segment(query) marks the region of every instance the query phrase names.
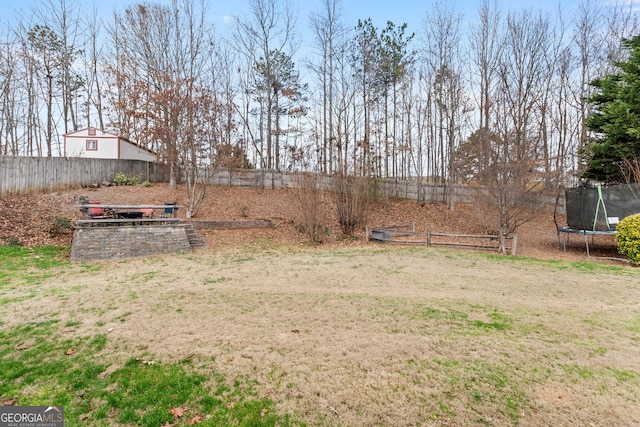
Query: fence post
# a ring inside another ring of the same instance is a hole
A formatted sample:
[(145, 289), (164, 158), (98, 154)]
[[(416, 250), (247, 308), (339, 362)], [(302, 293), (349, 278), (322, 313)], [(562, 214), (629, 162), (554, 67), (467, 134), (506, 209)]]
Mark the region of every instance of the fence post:
[(512, 242), (512, 246), (511, 255), (516, 255), (517, 248), (518, 234), (516, 233), (515, 232), (513, 238)]
[(429, 230), (427, 230), (426, 239), (426, 244), (427, 246), (431, 246), (431, 231)]

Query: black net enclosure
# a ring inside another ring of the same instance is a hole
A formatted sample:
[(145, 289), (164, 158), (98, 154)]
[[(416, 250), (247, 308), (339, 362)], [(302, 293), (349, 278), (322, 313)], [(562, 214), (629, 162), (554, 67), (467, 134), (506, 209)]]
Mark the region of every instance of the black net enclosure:
[(630, 215), (640, 212), (640, 182), (631, 184), (605, 185), (585, 185), (565, 190), (567, 224), (571, 229), (578, 230), (607, 231), (613, 231), (620, 220)]

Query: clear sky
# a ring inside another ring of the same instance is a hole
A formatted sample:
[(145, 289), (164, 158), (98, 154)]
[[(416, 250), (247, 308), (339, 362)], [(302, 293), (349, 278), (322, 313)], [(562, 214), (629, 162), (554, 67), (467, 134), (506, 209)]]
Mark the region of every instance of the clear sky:
[[(354, 28), (359, 19), (371, 18), (375, 26), (382, 30), (386, 25), (387, 21), (391, 21), (398, 26), (406, 22), (408, 24), (407, 33), (415, 32), (418, 37), (422, 30), (423, 22), (430, 8), (434, 5), (436, 0), (341, 0), (343, 23), (348, 28)], [(544, 12), (554, 17), (561, 9), (566, 19), (571, 17), (579, 4), (587, 0), (496, 0), (504, 16), (506, 11), (524, 9)], [(210, 21), (215, 25), (219, 34), (223, 34), (234, 25), (231, 17), (246, 14), (249, 0), (209, 0), (210, 8)], [(45, 2), (57, 3), (61, 0), (0, 0), (0, 33), (19, 15), (29, 17), (31, 8), (35, 5)], [(309, 46), (312, 38), (308, 30), (310, 13), (321, 9), (323, 0), (290, 0), (298, 12), (298, 23), (297, 30), (302, 40), (303, 45)], [(106, 22), (111, 19), (114, 10), (122, 11), (128, 6), (143, 1), (125, 0), (66, 0), (71, 3), (82, 4), (82, 9), (90, 10), (95, 1)], [(466, 25), (476, 19), (482, 0), (439, 0), (444, 4), (464, 15)], [(640, 11), (640, 0), (590, 0), (606, 7), (615, 3), (628, 5), (632, 4)], [(145, 0), (152, 3), (170, 4), (172, 0)]]
[[(344, 13), (344, 21), (347, 26), (355, 26), (358, 20), (371, 18), (376, 27), (384, 27), (389, 19), (397, 25), (407, 22), (409, 31), (417, 32), (433, 1), (426, 0), (342, 0), (342, 6)], [(578, 4), (581, 0), (498, 0), (503, 9), (524, 8), (547, 11), (552, 14), (557, 12), (559, 6), (567, 13)], [(228, 17), (241, 14), (245, 11), (248, 0), (211, 0), (211, 19), (218, 29), (222, 30), (228, 23)], [(39, 0), (0, 0), (0, 23), (4, 25), (13, 20), (17, 12), (28, 16), (30, 7), (41, 2)], [(319, 9), (321, 5), (320, 0), (293, 0), (293, 4), (298, 8), (299, 15), (298, 19), (299, 31), (304, 33), (304, 28), (308, 26), (310, 12)], [(446, 4), (463, 13), (467, 19), (474, 19), (481, 0), (441, 0)], [(102, 13), (109, 17), (114, 9), (122, 10), (127, 6), (138, 2), (129, 0), (103, 0), (97, 2)], [(81, 2), (86, 9), (91, 7), (92, 1), (74, 0)], [(150, 2), (170, 4), (170, 0), (157, 0)], [(632, 1), (640, 4), (640, 0), (622, 0), (626, 2)], [(604, 3), (616, 0), (600, 0)], [(56, 3), (58, 0), (44, 0)]]

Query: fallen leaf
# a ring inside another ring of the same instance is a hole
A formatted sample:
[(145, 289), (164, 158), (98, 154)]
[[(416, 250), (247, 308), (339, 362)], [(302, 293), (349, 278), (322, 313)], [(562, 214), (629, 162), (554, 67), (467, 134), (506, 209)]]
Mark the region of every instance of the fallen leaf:
[(201, 415), (196, 415), (189, 420), (188, 424), (191, 425), (198, 424), (205, 418)]
[(68, 350), (64, 353), (67, 355), (72, 355), (77, 353), (77, 349), (75, 348), (73, 348)]
[(268, 411), (266, 408), (263, 408), (261, 411), (261, 416), (263, 416), (264, 417)]
[(300, 333), (300, 330), (298, 329), (292, 329), (291, 332), (294, 333)]
[(11, 399), (4, 400), (2, 404), (4, 406), (11, 406), (15, 404), (17, 402), (17, 398), (9, 398)]
[(28, 348), (28, 346), (24, 343), (16, 345), (15, 349), (18, 350), (23, 350)]
[(185, 412), (185, 409), (180, 407), (177, 407), (172, 409), (171, 408), (170, 412), (175, 418), (179, 418), (183, 416)]
[(227, 402), (227, 407), (229, 408), (233, 408), (235, 405), (236, 404), (232, 401), (228, 403)]
[(67, 333), (74, 332), (75, 331), (75, 327), (69, 327), (65, 329), (61, 332), (65, 333)]

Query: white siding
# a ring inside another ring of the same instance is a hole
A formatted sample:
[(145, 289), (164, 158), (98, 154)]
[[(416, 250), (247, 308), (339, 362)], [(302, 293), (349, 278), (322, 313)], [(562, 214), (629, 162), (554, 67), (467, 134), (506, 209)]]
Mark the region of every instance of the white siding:
[(120, 153), (121, 159), (133, 160), (137, 160), (148, 161), (153, 162), (157, 160), (156, 155), (124, 140), (120, 140)]
[[(141, 148), (129, 141), (112, 134), (97, 129), (93, 129), (95, 135), (90, 135), (90, 129), (86, 128), (65, 135), (65, 157), (78, 157), (104, 159), (138, 160), (155, 162), (157, 159), (157, 155), (147, 150)], [(97, 150), (87, 150), (87, 141), (97, 141)]]
[[(65, 156), (70, 157), (100, 158), (103, 159), (118, 159), (118, 138), (113, 136), (99, 136), (77, 135), (70, 136), (68, 135), (65, 140)], [(97, 141), (97, 150), (87, 150), (87, 140), (92, 140)]]

